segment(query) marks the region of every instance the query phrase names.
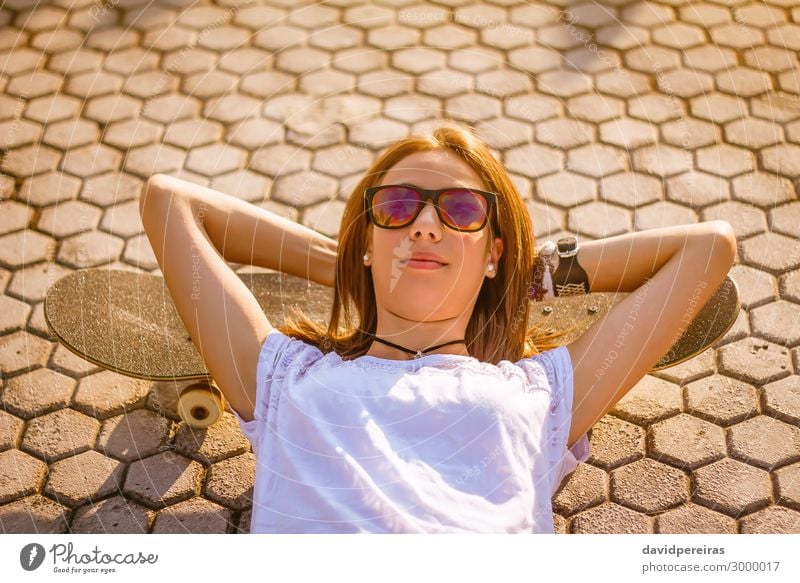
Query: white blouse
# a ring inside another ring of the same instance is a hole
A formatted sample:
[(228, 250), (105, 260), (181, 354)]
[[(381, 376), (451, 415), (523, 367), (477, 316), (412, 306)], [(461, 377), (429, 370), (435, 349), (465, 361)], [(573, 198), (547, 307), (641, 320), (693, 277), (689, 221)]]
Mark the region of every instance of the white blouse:
[(273, 329), (259, 352), (254, 420), (246, 422), (234, 411), (243, 432), (251, 443), (257, 460), (250, 533), (554, 533), (551, 499), (564, 477), (590, 456), (586, 433), (571, 448), (567, 447), (573, 395), (573, 367), (565, 345), (513, 363), (505, 359), (494, 366), (469, 356), (433, 354), (414, 360), (394, 360), (365, 356), (347, 361)]

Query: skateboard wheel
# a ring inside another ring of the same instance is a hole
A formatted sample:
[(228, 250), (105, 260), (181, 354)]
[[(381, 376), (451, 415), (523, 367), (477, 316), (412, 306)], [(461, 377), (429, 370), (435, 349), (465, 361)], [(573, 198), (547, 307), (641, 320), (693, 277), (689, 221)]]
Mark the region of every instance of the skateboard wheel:
[(222, 396), (216, 388), (206, 383), (195, 383), (182, 390), (178, 402), (178, 412), (180, 416), (189, 426), (204, 429), (214, 424), (222, 415), (224, 408)]

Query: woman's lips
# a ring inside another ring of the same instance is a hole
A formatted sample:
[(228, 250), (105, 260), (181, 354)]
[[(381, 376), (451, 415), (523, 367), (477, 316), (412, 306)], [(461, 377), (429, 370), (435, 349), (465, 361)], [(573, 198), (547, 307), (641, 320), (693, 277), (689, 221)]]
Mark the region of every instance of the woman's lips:
[(433, 270), (441, 268), (447, 266), (442, 264), (435, 261), (429, 260), (407, 260), (404, 264), (408, 267), (412, 267), (418, 269), (429, 270)]

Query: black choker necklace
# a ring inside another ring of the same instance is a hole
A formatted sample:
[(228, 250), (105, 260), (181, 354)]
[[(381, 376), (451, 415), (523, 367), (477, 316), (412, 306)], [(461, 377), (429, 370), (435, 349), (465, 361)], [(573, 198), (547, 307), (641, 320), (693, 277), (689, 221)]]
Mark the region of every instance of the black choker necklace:
[(430, 347), (425, 350), (416, 350), (418, 351), (411, 350), (390, 342), (383, 340), (368, 332), (364, 332), (372, 336), (377, 341), (410, 354), (414, 355), (414, 359), (422, 358), (426, 353), (431, 351), (451, 344), (464, 343), (464, 339), (447, 342), (436, 346)]

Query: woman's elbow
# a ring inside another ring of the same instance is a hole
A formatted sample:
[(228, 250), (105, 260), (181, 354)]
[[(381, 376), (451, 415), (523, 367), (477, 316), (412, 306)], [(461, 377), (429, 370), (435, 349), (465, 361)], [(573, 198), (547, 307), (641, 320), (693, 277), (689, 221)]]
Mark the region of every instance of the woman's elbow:
[(174, 198), (180, 191), (174, 187), (174, 182), (175, 178), (162, 174), (154, 174), (146, 182), (144, 191), (139, 201), (139, 207), (140, 217), (145, 227), (155, 218), (164, 219), (167, 213), (169, 205), (174, 202)]
[(719, 266), (726, 265), (726, 274), (731, 266), (735, 264), (738, 254), (738, 246), (735, 231), (729, 222), (721, 219), (700, 223), (704, 227), (701, 235), (703, 243), (702, 244), (704, 254), (711, 253), (715, 259), (714, 263)]

